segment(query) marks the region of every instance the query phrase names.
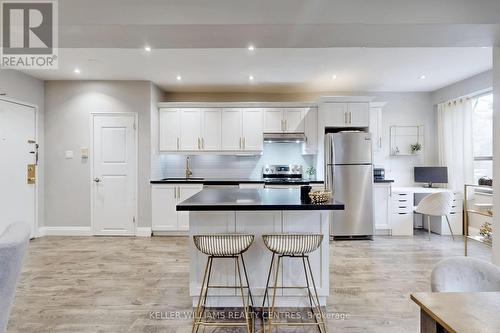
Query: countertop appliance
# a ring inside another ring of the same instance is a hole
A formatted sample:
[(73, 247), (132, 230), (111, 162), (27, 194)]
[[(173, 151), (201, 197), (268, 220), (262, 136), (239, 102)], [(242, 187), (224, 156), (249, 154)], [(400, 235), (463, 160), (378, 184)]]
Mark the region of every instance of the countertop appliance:
[(265, 182), (280, 182), (287, 183), (295, 181), (302, 182), (303, 173), (303, 169), (301, 165), (264, 165), (263, 168), (262, 176)]
[(374, 180), (377, 181), (381, 181), (385, 180), (385, 169), (383, 168), (374, 168), (373, 170), (374, 176)]
[(373, 212), (373, 177), (372, 154), (372, 145), (370, 133), (359, 131), (345, 131), (334, 133), (326, 133), (325, 138), (325, 187), (332, 191), (335, 199), (345, 204), (345, 211), (332, 212), (330, 228), (330, 235), (336, 238), (372, 238), (374, 233)]

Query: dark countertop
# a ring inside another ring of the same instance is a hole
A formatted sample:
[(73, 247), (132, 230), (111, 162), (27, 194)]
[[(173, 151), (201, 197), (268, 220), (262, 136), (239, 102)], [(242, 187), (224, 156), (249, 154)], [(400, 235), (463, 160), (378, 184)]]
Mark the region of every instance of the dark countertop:
[(334, 200), (321, 204), (302, 203), (300, 200), (300, 189), (295, 189), (205, 189), (200, 192), (180, 203), (176, 207), (177, 211), (257, 211), (280, 210), (344, 210), (344, 204)]
[(292, 181), (293, 182), (267, 181), (267, 182), (262, 179), (217, 179), (213, 178), (199, 179), (180, 179), (171, 179), (153, 180), (149, 182), (152, 184), (182, 184), (186, 183), (212, 185), (227, 185), (250, 184), (258, 184), (263, 183), (277, 185), (275, 184), (290, 185), (299, 185), (318, 184), (322, 184), (323, 181), (310, 180)]
[(374, 180), (374, 183), (392, 183), (395, 181), (393, 180), (386, 179), (382, 180)]

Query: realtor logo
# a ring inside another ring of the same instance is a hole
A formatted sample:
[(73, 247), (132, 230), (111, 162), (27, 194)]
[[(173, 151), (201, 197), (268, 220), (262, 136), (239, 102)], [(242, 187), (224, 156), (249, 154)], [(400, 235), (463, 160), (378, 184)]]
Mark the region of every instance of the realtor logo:
[(57, 29), (57, 4), (56, 0), (33, 0), (29, 1), (12, 0), (1, 2), (1, 17), (2, 21), (1, 48), (1, 58), (0, 67), (4, 68), (25, 69), (57, 69), (58, 64), (57, 59), (57, 44), (58, 40)]

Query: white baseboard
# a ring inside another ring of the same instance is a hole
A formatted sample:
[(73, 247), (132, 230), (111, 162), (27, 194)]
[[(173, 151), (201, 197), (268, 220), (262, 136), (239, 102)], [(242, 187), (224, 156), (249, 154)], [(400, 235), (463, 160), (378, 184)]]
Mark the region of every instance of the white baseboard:
[(61, 227), (45, 226), (41, 226), (38, 230), (39, 237), (46, 236), (92, 236), (92, 232), (91, 227)]
[(151, 237), (152, 233), (152, 228), (148, 227), (137, 227), (136, 230), (136, 236), (141, 237)]

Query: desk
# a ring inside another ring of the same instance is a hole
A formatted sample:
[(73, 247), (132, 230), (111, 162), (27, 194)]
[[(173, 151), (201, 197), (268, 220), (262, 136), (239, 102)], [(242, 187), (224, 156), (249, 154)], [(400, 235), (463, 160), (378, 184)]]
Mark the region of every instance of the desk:
[(420, 333), (439, 333), (437, 332), (461, 333), (498, 332), (500, 327), (500, 292), (483, 292), (481, 293), (420, 293), (412, 294), (411, 298), (415, 303), (419, 305), (421, 314)]
[[(463, 209), (462, 205), (461, 194), (457, 193), (450, 189), (444, 188), (407, 187), (393, 187), (391, 194), (392, 205), (390, 222), (391, 230), (391, 234), (395, 236), (409, 236), (413, 235), (414, 219), (414, 210), (416, 207), (416, 202), (418, 202), (424, 197), (429, 194), (440, 192), (450, 192), (455, 194), (454, 203), (450, 217), (450, 224), (455, 235), (461, 235), (463, 227), (462, 218), (462, 213)], [(445, 218), (436, 217), (432, 217), (431, 222), (431, 231), (439, 234), (450, 235)]]

